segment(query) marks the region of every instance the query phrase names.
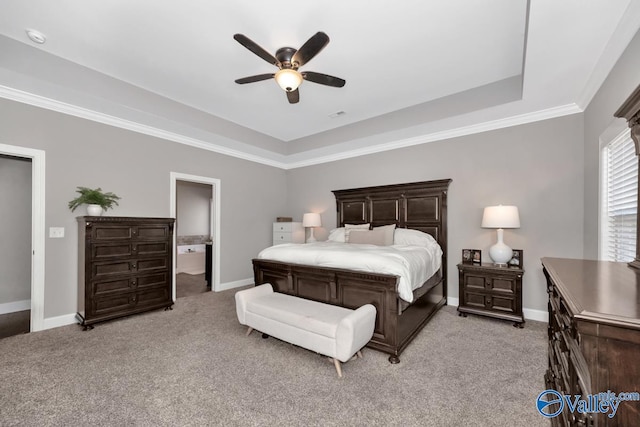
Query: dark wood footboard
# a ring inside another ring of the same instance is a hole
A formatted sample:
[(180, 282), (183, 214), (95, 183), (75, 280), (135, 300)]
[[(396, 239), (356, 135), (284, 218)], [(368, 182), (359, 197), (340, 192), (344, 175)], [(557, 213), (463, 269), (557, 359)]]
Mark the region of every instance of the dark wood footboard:
[(375, 305), (377, 312), (374, 336), (367, 346), (391, 354), (389, 360), (393, 363), (398, 363), (400, 354), (424, 326), (431, 317), (446, 302), (443, 281), (436, 282), (427, 293), (402, 312), (397, 297), (397, 276), (360, 272), (350, 270), (292, 264), (269, 260), (253, 259), (255, 284), (271, 283), (275, 291), (354, 309), (365, 304)]

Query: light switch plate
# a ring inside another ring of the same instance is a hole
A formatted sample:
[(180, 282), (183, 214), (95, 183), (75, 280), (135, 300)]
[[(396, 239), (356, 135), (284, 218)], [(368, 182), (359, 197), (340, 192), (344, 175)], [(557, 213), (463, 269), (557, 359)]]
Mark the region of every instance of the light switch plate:
[(63, 238), (64, 236), (64, 227), (50, 227), (49, 236), (51, 238)]

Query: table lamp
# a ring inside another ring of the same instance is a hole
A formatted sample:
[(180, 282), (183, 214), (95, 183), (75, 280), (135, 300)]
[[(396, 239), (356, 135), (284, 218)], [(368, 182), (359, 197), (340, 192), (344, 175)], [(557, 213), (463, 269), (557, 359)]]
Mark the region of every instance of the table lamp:
[(310, 234), (307, 240), (308, 243), (316, 242), (317, 241), (314, 236), (314, 227), (321, 227), (321, 218), (319, 213), (305, 213), (303, 216), (303, 227), (310, 228)]
[(515, 206), (506, 206), (500, 205), (498, 206), (491, 206), (484, 209), (483, 217), (481, 227), (486, 228), (493, 228), (497, 229), (497, 243), (490, 248), (489, 253), (491, 258), (497, 266), (506, 266), (512, 257), (513, 253), (512, 249), (503, 242), (503, 228), (520, 228), (520, 222), (518, 208)]

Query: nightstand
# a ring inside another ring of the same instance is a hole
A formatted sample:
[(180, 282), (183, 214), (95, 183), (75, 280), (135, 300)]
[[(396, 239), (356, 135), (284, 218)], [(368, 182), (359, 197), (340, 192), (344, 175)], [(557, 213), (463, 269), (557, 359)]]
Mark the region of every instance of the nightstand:
[(483, 315), (501, 319), (513, 321), (516, 327), (523, 328), (525, 321), (522, 309), (522, 278), (524, 274), (524, 269), (511, 267), (499, 267), (492, 264), (472, 264), (462, 263), (457, 265), (459, 270), (459, 302), (458, 311), (460, 316), (466, 317), (467, 313)]

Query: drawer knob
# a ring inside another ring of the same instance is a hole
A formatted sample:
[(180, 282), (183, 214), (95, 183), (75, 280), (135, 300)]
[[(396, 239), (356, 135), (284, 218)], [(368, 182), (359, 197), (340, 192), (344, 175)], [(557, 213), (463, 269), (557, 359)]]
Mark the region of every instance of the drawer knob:
[(136, 264), (134, 262), (131, 267), (134, 269), (136, 268)]

